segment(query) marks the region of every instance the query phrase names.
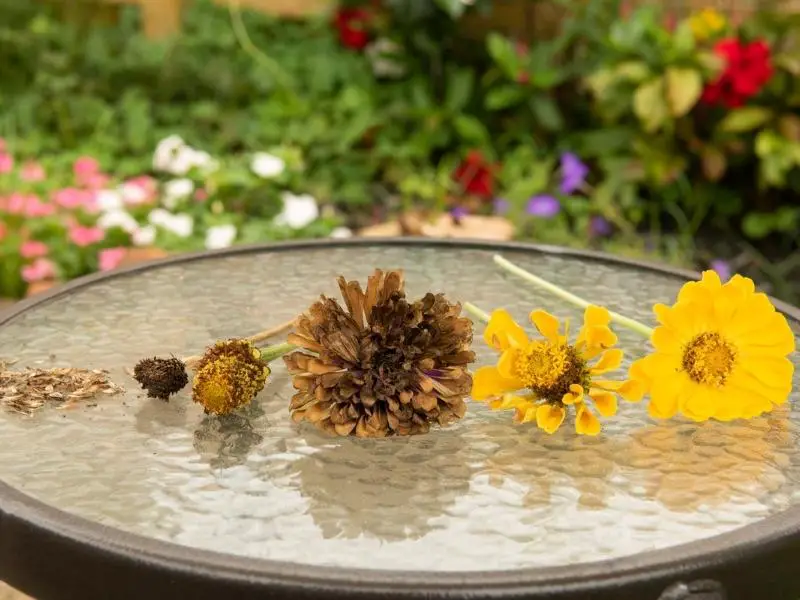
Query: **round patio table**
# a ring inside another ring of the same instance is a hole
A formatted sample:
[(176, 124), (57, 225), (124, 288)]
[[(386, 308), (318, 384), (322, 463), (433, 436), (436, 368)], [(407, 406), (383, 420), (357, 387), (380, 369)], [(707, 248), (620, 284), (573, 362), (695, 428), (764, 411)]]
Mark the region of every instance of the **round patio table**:
[[(207, 416), (191, 400), (188, 388), (167, 403), (146, 398), (128, 371), (142, 356), (195, 354), (215, 339), (246, 335), (290, 319), (323, 294), (338, 297), (336, 275), (363, 280), (375, 268), (403, 268), (410, 297), (433, 290), (486, 309), (505, 308), (521, 321), (537, 306), (578, 323), (582, 312), (499, 270), (491, 260), (496, 252), (579, 295), (634, 318), (652, 323), (652, 303), (672, 301), (682, 282), (694, 275), (595, 254), (517, 244), (396, 239), (307, 242), (249, 247), (184, 256), (82, 279), (19, 305), (0, 318), (0, 357), (33, 367), (69, 366), (105, 369), (127, 392), (61, 410), (47, 407), (29, 418), (3, 410), (0, 416), (0, 578), (36, 598), (124, 599), (381, 598), (682, 599), (797, 599), (800, 595), (800, 455), (796, 382), (790, 404), (758, 419), (728, 423), (650, 420), (644, 404), (623, 404), (598, 437), (580, 437), (568, 425), (552, 436), (474, 401), (460, 423), (422, 436), (373, 440), (328, 437), (305, 424), (293, 424), (286, 409), (293, 390), (282, 363), (276, 363), (269, 385), (249, 407), (225, 418)], [(645, 354), (648, 344), (636, 334), (617, 328), (628, 361)], [(493, 361), (476, 325), (475, 347), (479, 365)], [(777, 303), (798, 333), (800, 310)]]

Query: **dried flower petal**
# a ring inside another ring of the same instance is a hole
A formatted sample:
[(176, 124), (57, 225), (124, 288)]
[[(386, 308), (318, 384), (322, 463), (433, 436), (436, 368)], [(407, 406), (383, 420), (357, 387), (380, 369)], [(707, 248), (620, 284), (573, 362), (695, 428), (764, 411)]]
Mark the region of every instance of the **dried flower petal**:
[(167, 401), (171, 395), (176, 394), (188, 384), (188, 377), (184, 362), (174, 357), (167, 359), (155, 357), (139, 361), (134, 367), (134, 377), (148, 393), (148, 397), (155, 398)]
[(368, 280), (366, 291), (355, 281), (338, 280), (345, 307), (324, 296), (298, 319), (295, 333), (288, 340), (302, 349), (284, 357), (297, 392), (289, 404), (295, 421), (307, 421), (332, 434), (371, 437), (425, 433), (435, 423), (446, 425), (462, 417), (466, 410), (465, 397), (471, 388), (472, 378), (466, 367), (476, 358), (469, 349), (472, 339), (472, 322), (460, 316), (461, 306), (447, 301), (444, 295), (429, 293), (413, 303), (406, 299), (402, 271), (376, 271)]

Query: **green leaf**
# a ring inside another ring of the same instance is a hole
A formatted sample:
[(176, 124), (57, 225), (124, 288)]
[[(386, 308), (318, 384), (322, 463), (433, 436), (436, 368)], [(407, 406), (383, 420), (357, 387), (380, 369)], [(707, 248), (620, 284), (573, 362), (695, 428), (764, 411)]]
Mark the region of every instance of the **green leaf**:
[(474, 85), (474, 71), (467, 69), (459, 69), (450, 72), (448, 78), (446, 92), (445, 104), (448, 110), (454, 113), (462, 111), (468, 104), (472, 94)]
[(669, 112), (665, 97), (665, 81), (663, 77), (659, 77), (639, 86), (634, 94), (633, 104), (634, 112), (643, 124), (645, 130), (652, 133), (660, 128), (669, 116)]
[(614, 70), (614, 75), (619, 78), (630, 82), (640, 83), (646, 79), (650, 74), (650, 70), (645, 62), (636, 60), (631, 60), (620, 63)]
[(505, 37), (495, 32), (491, 32), (487, 37), (487, 51), (492, 58), (509, 78), (516, 79), (519, 68), (519, 59), (512, 43)]
[(485, 102), (485, 107), (489, 110), (502, 110), (518, 104), (524, 99), (525, 95), (524, 89), (518, 85), (511, 84), (494, 88), (486, 95)]
[(556, 103), (551, 97), (543, 95), (538, 95), (530, 98), (529, 103), (534, 115), (539, 123), (546, 129), (550, 131), (558, 131), (562, 129), (564, 124), (560, 109)]
[(718, 149), (711, 146), (707, 146), (703, 150), (701, 157), (702, 170), (705, 177), (710, 181), (714, 182), (719, 180), (724, 174), (727, 167), (727, 163), (725, 155)]
[(666, 92), (666, 97), (670, 112), (674, 118), (681, 117), (688, 113), (696, 103), (702, 93), (703, 81), (701, 73), (693, 69), (671, 67), (665, 72)]
[(771, 214), (765, 213), (752, 212), (746, 215), (743, 221), (742, 225), (744, 233), (749, 237), (753, 239), (760, 239), (765, 237), (771, 233), (775, 228), (775, 223), (774, 218)]
[(481, 121), (472, 116), (466, 115), (459, 115), (452, 121), (456, 131), (464, 142), (480, 144), (488, 141), (489, 135), (487, 130)]
[(437, 6), (443, 10), (451, 19), (457, 19), (462, 16), (467, 6), (467, 3), (460, 0), (434, 0)]
[(677, 27), (673, 35), (673, 47), (677, 55), (684, 56), (691, 53), (695, 48), (695, 37), (688, 20), (684, 20)]
[(727, 133), (739, 133), (753, 130), (767, 123), (772, 118), (772, 111), (763, 107), (753, 106), (749, 106), (738, 109), (727, 114), (719, 124), (718, 127), (719, 131)]

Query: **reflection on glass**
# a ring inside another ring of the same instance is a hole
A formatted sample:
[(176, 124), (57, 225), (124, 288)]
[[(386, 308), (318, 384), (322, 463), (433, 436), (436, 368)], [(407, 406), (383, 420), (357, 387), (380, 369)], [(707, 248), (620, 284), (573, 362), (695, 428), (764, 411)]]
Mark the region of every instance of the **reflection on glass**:
[(365, 534), (386, 541), (395, 541), (420, 538), (436, 527), (435, 519), (468, 490), (471, 472), (468, 459), (469, 449), (459, 434), (463, 427), (441, 430), (432, 435), (374, 440), (340, 439), (333, 440), (304, 430), (298, 434), (305, 437), (308, 445), (320, 449), (294, 463), (303, 495), (309, 502), (309, 511), (325, 538), (356, 538)]
[(246, 461), (251, 452), (263, 441), (264, 437), (257, 430), (256, 422), (265, 414), (258, 401), (254, 401), (250, 405), (231, 414), (221, 416), (211, 415), (206, 415), (194, 432), (194, 439), (193, 446), (203, 460), (207, 461), (212, 468), (224, 468), (242, 464)]

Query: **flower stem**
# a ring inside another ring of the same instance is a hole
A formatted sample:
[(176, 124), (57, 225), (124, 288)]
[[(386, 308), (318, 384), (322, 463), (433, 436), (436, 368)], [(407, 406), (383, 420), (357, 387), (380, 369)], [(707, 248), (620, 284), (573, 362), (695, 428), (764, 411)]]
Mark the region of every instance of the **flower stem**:
[[(257, 346), (268, 339), (292, 329), (295, 323), (295, 318), (277, 326), (264, 330), (244, 339)], [(193, 370), (202, 357), (202, 355), (195, 355), (182, 358), (183, 362), (188, 368)], [(273, 360), (289, 351), (287, 350), (268, 360)], [(275, 348), (282, 345), (278, 344)]]
[[(521, 268), (499, 255), (494, 255), (493, 259), (496, 264), (508, 272), (517, 276), (556, 296), (581, 308), (585, 308), (591, 305), (591, 303), (578, 296), (571, 293)], [(653, 332), (652, 328), (640, 322), (609, 310), (611, 320), (640, 334), (649, 339)]]
[(490, 315), (472, 303), (466, 302), (463, 306), (464, 310), (475, 318), (483, 322), (488, 323), (490, 320)]
[(293, 344), (286, 342), (261, 348), (261, 360), (268, 363), (271, 362), (284, 355), (296, 348), (297, 347)]

